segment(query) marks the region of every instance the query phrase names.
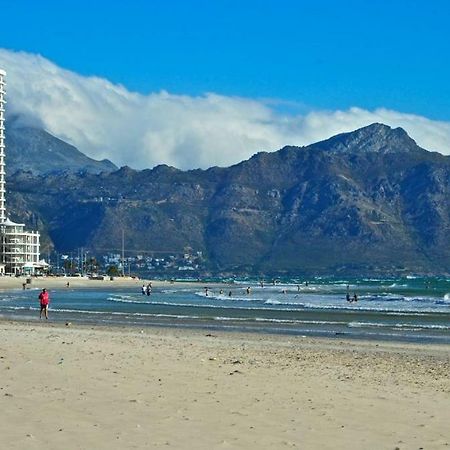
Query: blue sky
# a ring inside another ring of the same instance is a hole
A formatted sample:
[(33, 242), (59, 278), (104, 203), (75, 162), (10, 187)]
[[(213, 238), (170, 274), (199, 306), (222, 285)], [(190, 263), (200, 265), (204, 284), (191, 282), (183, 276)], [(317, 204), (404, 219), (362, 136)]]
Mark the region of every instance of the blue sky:
[(260, 1), (169, 1), (130, 0), (126, 1), (2, 0), (2, 26), (0, 48), (41, 54), (58, 65), (83, 75), (97, 75), (141, 93), (157, 92), (163, 89), (175, 94), (198, 95), (207, 92), (260, 99), (280, 99), (288, 102), (284, 107), (304, 111), (314, 108), (336, 110), (355, 106), (368, 109), (383, 107), (445, 121), (450, 120), (450, 34), (448, 24), (450, 2), (438, 0), (428, 1)]

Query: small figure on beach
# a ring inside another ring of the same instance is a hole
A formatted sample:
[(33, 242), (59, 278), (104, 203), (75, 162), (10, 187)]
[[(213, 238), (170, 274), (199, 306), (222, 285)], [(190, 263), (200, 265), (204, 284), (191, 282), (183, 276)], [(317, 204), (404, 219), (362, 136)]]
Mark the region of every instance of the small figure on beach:
[(208, 296), (209, 294), (209, 288), (207, 287), (204, 288), (205, 292), (205, 296)]
[(27, 289), (26, 288), (26, 283), (23, 283), (22, 286), (23, 290)]
[(261, 280), (260, 283), (260, 287), (263, 288), (264, 288), (264, 280)]
[(298, 283), (297, 288), (298, 293), (300, 290), (300, 286)]
[(142, 286), (142, 295), (146, 295), (147, 289), (144, 283)]
[(223, 293), (223, 289), (220, 289), (219, 294), (222, 295)]
[(358, 300), (357, 294), (355, 293), (354, 292), (353, 301), (353, 302), (357, 302)]
[(46, 289), (44, 287), (39, 295), (40, 307), (40, 320), (42, 317), (42, 313), (44, 312), (45, 317), (48, 321), (48, 313), (49, 299), (49, 295)]
[(150, 296), (152, 291), (152, 287), (151, 283), (149, 283), (146, 288), (146, 295), (149, 296)]
[(70, 283), (69, 280), (66, 284), (66, 287), (69, 288), (70, 287)]
[(230, 290), (228, 294), (229, 297), (233, 296), (232, 295), (232, 291)]
[(347, 302), (351, 302), (352, 301), (350, 296), (349, 292), (347, 292), (346, 297)]
[(247, 287), (246, 292), (247, 295), (250, 295), (251, 291), (251, 288), (249, 287)]

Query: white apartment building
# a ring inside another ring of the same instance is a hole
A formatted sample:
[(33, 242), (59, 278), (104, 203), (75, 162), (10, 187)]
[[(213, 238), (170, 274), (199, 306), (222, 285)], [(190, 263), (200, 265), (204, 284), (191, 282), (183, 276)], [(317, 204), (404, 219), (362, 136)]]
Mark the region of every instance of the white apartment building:
[(40, 251), (40, 234), (36, 231), (25, 231), (25, 225), (12, 222), (7, 217), (6, 211), (5, 166), (5, 101), (6, 72), (0, 69), (0, 274), (10, 274), (14, 275), (25, 274), (33, 274), (46, 264), (39, 261)]

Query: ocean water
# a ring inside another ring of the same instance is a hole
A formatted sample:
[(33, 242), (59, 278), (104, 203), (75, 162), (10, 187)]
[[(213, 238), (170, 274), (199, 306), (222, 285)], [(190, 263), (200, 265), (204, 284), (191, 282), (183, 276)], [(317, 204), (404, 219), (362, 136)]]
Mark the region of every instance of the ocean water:
[[(302, 280), (286, 280), (275, 285), (266, 284), (262, 287), (256, 280), (245, 280), (209, 285), (208, 295), (204, 292), (208, 282), (197, 283), (191, 287), (183, 287), (175, 283), (159, 288), (154, 288), (151, 296), (142, 295), (138, 286), (134, 289), (103, 288), (99, 289), (56, 289), (50, 291), (51, 300), (50, 317), (52, 321), (107, 325), (188, 327), (215, 330), (250, 331), (254, 332), (371, 339), (450, 343), (450, 278), (432, 278), (406, 277), (402, 278), (370, 278), (352, 279), (316, 278), (309, 281), (307, 286)], [(9, 319), (30, 321), (39, 320), (38, 289), (20, 290), (0, 291), (0, 316)], [(359, 301), (348, 303), (345, 297), (348, 288), (351, 297), (356, 292)]]

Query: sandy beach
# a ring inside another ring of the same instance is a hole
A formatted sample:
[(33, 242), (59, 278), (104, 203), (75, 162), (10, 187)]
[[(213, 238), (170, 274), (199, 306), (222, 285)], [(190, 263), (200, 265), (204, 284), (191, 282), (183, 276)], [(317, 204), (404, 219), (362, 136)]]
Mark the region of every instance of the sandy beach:
[[(116, 277), (111, 280), (109, 277), (105, 277), (104, 280), (96, 280), (85, 277), (27, 277), (23, 276), (19, 277), (14, 277), (4, 276), (0, 278), (0, 290), (21, 289), (25, 283), (26, 288), (45, 288), (49, 289), (64, 288), (69, 284), (72, 288), (101, 288), (106, 286), (111, 287), (135, 287), (138, 289), (142, 284), (147, 282), (147, 280), (142, 280), (129, 277)], [(169, 282), (162, 282), (153, 282), (151, 283), (164, 284), (169, 284)], [(31, 280), (30, 284), (26, 280)]]
[(291, 448), (314, 449), (437, 449), (450, 447), (449, 421), (450, 417), (450, 348), (446, 346), (330, 340), (295, 337), (155, 328), (135, 329), (56, 325), (50, 322), (30, 323), (0, 322), (0, 361), (1, 385), (0, 397), (2, 449), (134, 449), (161, 448), (194, 449), (268, 449)]
[(24, 284), (26, 289), (63, 289), (67, 287), (68, 282), (71, 289), (81, 288), (104, 289), (106, 286), (108, 289), (123, 288), (131, 288), (140, 292), (142, 285), (151, 282), (153, 287), (172, 287), (181, 288), (194, 285), (200, 286), (202, 290), (205, 285), (212, 287), (223, 287), (227, 285), (223, 283), (214, 283), (178, 281), (172, 282), (169, 280), (151, 280), (128, 277), (115, 277), (111, 279), (105, 276), (103, 280), (91, 279), (87, 277), (31, 277), (31, 283), (27, 282), (30, 278), (25, 276), (15, 277), (4, 276), (0, 278), (0, 290), (22, 289)]

